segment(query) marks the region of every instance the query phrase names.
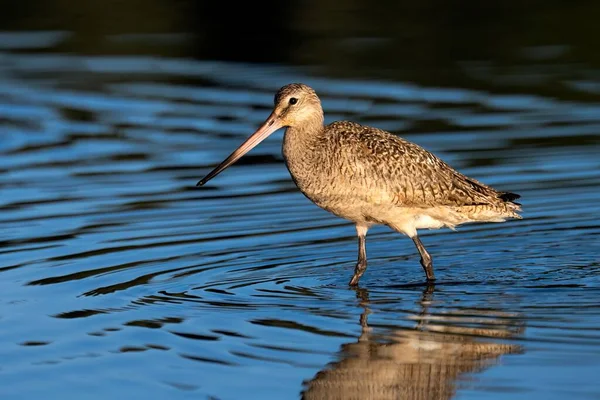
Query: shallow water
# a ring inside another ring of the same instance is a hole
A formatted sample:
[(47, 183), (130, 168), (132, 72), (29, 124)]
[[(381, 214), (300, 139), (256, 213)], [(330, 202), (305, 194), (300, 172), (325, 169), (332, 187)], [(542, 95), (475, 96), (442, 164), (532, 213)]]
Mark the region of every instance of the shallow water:
[[(0, 58), (0, 122), (3, 132), (0, 144), (0, 392), (3, 398), (35, 398), (49, 394), (70, 398), (242, 398), (352, 398), (440, 398), (480, 399), (521, 398), (598, 398), (600, 363), (600, 228), (597, 217), (600, 198), (600, 102), (563, 99), (531, 93), (505, 94), (479, 89), (429, 87), (410, 82), (340, 79), (309, 69), (146, 56), (98, 56), (34, 51), (61, 41), (64, 34), (13, 34), (3, 37)], [(296, 191), (280, 155), (281, 132), (274, 135), (203, 189), (194, 184), (235, 147), (268, 115), (276, 88), (291, 81), (302, 81), (315, 87), (322, 98), (328, 121), (345, 118), (391, 130), (430, 149), (461, 171), (496, 187), (522, 194), (524, 220), (497, 224), (462, 226), (456, 231), (423, 232), (422, 237), (435, 262), (437, 285), (425, 288), (417, 254), (410, 240), (383, 228), (373, 228), (367, 241), (370, 264), (358, 290), (347, 287), (357, 253), (354, 226), (317, 208)], [(572, 90), (593, 93), (597, 81), (576, 81)]]

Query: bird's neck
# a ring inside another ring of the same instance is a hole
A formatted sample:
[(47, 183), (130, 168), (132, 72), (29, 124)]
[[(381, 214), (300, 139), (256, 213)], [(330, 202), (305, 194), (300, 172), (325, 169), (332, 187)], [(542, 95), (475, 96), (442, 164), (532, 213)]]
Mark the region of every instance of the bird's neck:
[(284, 136), (284, 150), (290, 154), (295, 153), (301, 154), (311, 150), (317, 145), (323, 133), (324, 129), (323, 118), (319, 118), (315, 117), (303, 122), (300, 126), (291, 126), (286, 129)]
[(313, 162), (314, 156), (319, 154), (319, 145), (323, 142), (322, 137), (324, 132), (323, 117), (319, 118), (314, 118), (309, 121), (305, 121), (299, 126), (292, 126), (287, 128), (284, 135), (283, 146), (283, 154), (288, 166), (292, 165), (299, 166), (304, 164)]

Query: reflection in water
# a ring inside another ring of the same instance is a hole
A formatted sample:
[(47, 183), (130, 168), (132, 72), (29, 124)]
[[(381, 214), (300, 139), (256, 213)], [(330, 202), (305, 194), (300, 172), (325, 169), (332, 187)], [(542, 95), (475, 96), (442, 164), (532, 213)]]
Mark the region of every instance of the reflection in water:
[(450, 399), (455, 395), (458, 382), (464, 374), (478, 372), (496, 363), (501, 355), (523, 353), (522, 346), (481, 340), (476, 337), (491, 337), (512, 338), (524, 332), (522, 326), (516, 322), (515, 316), (495, 311), (461, 310), (465, 314), (462, 318), (437, 316), (436, 318), (427, 311), (432, 299), (435, 286), (427, 286), (420, 303), (421, 309), (415, 330), (397, 330), (384, 336), (385, 342), (375, 336), (368, 325), (369, 305), (368, 290), (357, 289), (357, 295), (364, 310), (360, 317), (362, 332), (357, 342), (342, 345), (342, 359), (334, 363), (307, 382), (303, 398), (308, 399)]

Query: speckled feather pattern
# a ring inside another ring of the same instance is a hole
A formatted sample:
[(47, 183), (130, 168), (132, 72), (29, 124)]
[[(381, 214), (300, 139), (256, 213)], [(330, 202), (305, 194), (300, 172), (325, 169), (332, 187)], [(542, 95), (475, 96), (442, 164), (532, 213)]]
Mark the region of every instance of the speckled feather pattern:
[(288, 98), (295, 96), (302, 101), (296, 109), (285, 108), (280, 112), (296, 122), (289, 125), (284, 137), (283, 152), (290, 174), (301, 191), (311, 200), (321, 207), (339, 216), (367, 226), (374, 224), (385, 224), (410, 236), (416, 234), (415, 228), (438, 228), (444, 226), (452, 228), (461, 223), (480, 221), (499, 222), (509, 218), (521, 218), (517, 213), (520, 209), (519, 203), (510, 202), (520, 196), (511, 193), (501, 192), (460, 173), (433, 154), (418, 145), (383, 130), (347, 121), (338, 121), (324, 126), (321, 104), (314, 90), (303, 84), (291, 84), (281, 89), (275, 97), (276, 104), (285, 104)]
[(418, 229), (454, 228), (458, 225), (471, 222), (501, 222), (508, 218), (519, 218), (520, 205), (514, 201), (521, 196), (508, 192), (501, 192), (460, 173), (427, 150), (398, 136), (380, 129), (346, 121), (339, 121), (326, 125), (320, 99), (313, 89), (301, 83), (293, 83), (283, 87), (275, 94), (273, 111), (261, 126), (224, 160), (196, 184), (202, 186), (245, 154), (278, 129), (285, 127), (282, 151), (286, 165), (295, 184), (306, 197), (320, 207), (342, 218), (354, 222), (358, 240), (358, 253), (357, 262), (349, 285), (356, 286), (367, 268), (366, 235), (371, 225), (384, 225), (411, 238), (420, 255), (420, 262), (428, 282), (435, 281), (432, 259), (418, 235)]

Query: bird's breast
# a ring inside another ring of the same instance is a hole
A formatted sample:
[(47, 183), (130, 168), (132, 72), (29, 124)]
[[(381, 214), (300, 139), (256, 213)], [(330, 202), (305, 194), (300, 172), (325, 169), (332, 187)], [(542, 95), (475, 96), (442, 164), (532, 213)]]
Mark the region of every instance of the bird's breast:
[(302, 148), (295, 143), (291, 137), (284, 141), (283, 152), (286, 165), (295, 184), (306, 197), (320, 207), (340, 217), (354, 221), (364, 221), (374, 214), (378, 207), (386, 206), (390, 201), (387, 191), (380, 188), (376, 185), (374, 180), (368, 178), (363, 165), (357, 160), (345, 156), (345, 153), (332, 146), (313, 147), (307, 146)]

